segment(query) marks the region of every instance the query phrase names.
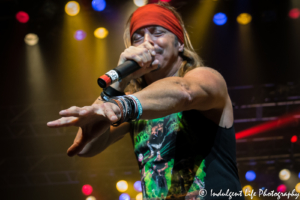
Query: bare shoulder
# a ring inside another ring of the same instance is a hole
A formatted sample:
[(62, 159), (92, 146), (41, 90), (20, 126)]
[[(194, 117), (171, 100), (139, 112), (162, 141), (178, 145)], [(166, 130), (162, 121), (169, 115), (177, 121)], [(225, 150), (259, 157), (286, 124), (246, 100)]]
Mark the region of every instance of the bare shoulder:
[(185, 75), (191, 76), (189, 75), (194, 75), (198, 76), (200, 75), (207, 76), (211, 77), (214, 76), (220, 79), (225, 82), (225, 81), (222, 75), (216, 70), (210, 67), (204, 66), (202, 67), (197, 67), (186, 73), (188, 74)]
[(194, 69), (189, 72), (191, 72), (194, 70), (194, 74), (201, 74), (205, 76), (206, 80), (212, 78), (218, 81), (218, 85), (223, 92), (223, 97), (225, 101), (224, 105), (221, 108), (217, 109), (213, 109), (205, 111), (201, 111), (206, 117), (222, 127), (228, 128), (232, 126), (234, 120), (231, 100), (228, 93), (226, 82), (223, 76), (216, 70), (212, 68), (208, 67), (198, 67)]

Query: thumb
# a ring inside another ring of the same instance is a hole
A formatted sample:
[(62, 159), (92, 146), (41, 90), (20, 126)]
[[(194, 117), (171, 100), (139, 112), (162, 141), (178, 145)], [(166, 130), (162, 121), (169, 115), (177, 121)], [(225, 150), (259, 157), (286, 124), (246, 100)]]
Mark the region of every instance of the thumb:
[(84, 147), (87, 143), (87, 139), (86, 141), (84, 134), (83, 136), (82, 132), (78, 132), (74, 141), (72, 145), (69, 147), (67, 151), (67, 155), (71, 157), (78, 154)]

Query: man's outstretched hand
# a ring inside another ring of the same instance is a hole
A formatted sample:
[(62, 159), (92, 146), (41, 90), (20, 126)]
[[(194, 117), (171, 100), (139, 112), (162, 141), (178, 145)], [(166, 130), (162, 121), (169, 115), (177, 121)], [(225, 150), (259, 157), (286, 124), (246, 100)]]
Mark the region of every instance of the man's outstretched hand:
[(119, 107), (112, 103), (107, 102), (100, 104), (94, 104), (90, 106), (86, 106), (81, 108), (79, 107), (73, 106), (65, 110), (59, 111), (61, 118), (47, 123), (47, 126), (53, 128), (72, 126), (76, 126), (80, 128), (75, 138), (73, 143), (67, 151), (68, 156), (73, 156), (79, 153), (85, 146), (88, 143), (93, 139), (99, 136), (105, 132), (109, 129), (111, 124), (116, 122), (120, 119), (121, 115), (121, 111), (120, 111)]

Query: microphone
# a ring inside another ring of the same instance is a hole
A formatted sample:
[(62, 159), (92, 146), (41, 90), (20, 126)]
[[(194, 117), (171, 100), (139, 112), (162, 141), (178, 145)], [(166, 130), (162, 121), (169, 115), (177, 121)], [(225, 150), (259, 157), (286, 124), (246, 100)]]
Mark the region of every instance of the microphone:
[(127, 60), (122, 64), (118, 66), (112, 70), (109, 71), (105, 74), (99, 77), (97, 83), (98, 81), (98, 85), (102, 88), (105, 88), (118, 81), (119, 81), (125, 77), (141, 68), (138, 63), (132, 60)]

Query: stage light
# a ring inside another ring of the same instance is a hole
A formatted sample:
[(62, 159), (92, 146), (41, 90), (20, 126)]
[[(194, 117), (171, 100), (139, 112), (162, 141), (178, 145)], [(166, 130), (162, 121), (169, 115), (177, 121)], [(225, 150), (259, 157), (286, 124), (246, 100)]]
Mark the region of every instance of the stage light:
[(134, 4), (139, 7), (146, 5), (148, 2), (148, 0), (134, 0)]
[(295, 187), (296, 192), (300, 193), (300, 183), (298, 183)]
[(159, 1), (166, 2), (170, 2), (172, 0), (161, 0)]
[(96, 37), (102, 39), (106, 37), (107, 37), (108, 33), (107, 29), (106, 29), (102, 27), (98, 28), (94, 31), (95, 38)]
[(87, 200), (95, 200), (97, 199), (93, 196), (90, 196), (85, 199)]
[(247, 171), (247, 174), (246, 172), (245, 176), (248, 181), (253, 181), (256, 177), (256, 175), (254, 171), (250, 170), (251, 171)]
[(289, 179), (291, 174), (289, 170), (285, 169), (284, 169), (280, 171), (279, 176), (280, 180), (285, 181)]
[(124, 192), (128, 189), (128, 185), (126, 181), (122, 180), (118, 182), (117, 182), (116, 186), (118, 191), (120, 192)]
[(103, 11), (105, 9), (106, 5), (106, 1), (104, 0), (93, 0), (92, 2), (92, 6), (95, 11)]
[(23, 11), (19, 11), (16, 15), (16, 19), (21, 23), (27, 23), (29, 19), (29, 15), (25, 12)]
[(39, 39), (37, 35), (33, 33), (30, 33), (26, 35), (24, 39), (25, 43), (30, 46), (36, 45), (38, 43)]
[(70, 1), (66, 4), (65, 9), (65, 11), (68, 15), (73, 16), (77, 15), (78, 14), (80, 10), (80, 6), (79, 3), (78, 3), (75, 1)]
[(297, 142), (298, 138), (295, 134), (293, 137), (292, 135), (291, 142), (293, 143)]
[(140, 194), (137, 194), (136, 199), (137, 200), (143, 200), (143, 198), (142, 193), (138, 193)]
[(77, 30), (74, 34), (74, 38), (77, 40), (81, 40), (85, 39), (86, 35), (86, 33), (82, 30)]
[(122, 193), (119, 197), (119, 200), (130, 200), (130, 196), (126, 193)]
[(224, 25), (227, 21), (227, 16), (223, 13), (220, 12), (220, 13), (215, 14), (213, 18), (214, 23), (217, 25)]
[(85, 184), (87, 185), (83, 185), (82, 190), (83, 194), (88, 195), (90, 195), (92, 193), (93, 189), (91, 185)]
[(279, 185), (277, 188), (277, 192), (284, 192), (282, 193), (286, 192), (286, 188), (287, 189), (285, 185), (283, 184)]
[(293, 19), (295, 19), (299, 18), (300, 14), (300, 10), (297, 8), (293, 8), (295, 9), (291, 9), (289, 13), (289, 17)]
[(247, 194), (251, 194), (251, 193), (253, 189), (251, 185), (247, 185), (243, 187), (242, 190), (245, 196), (245, 192)]
[(245, 25), (251, 22), (252, 18), (252, 16), (250, 14), (246, 13), (241, 13), (237, 18), (237, 22), (240, 24)]
[(300, 173), (299, 171), (298, 177), (300, 180)]
[(134, 184), (134, 188), (137, 192), (141, 192), (142, 191), (141, 182), (142, 181), (136, 181)]

